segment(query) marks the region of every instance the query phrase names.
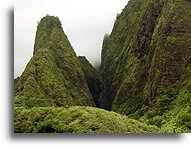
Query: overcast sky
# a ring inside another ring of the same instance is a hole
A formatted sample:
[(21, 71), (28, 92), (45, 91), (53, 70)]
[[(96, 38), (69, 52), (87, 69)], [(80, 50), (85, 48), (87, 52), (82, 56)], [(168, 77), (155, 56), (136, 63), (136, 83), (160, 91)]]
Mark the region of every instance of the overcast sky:
[(16, 0), (15, 7), (15, 19), (14, 23), (15, 27), (14, 48), (14, 77), (20, 76), (24, 70), (27, 64), (32, 56), (37, 23), (41, 18), (47, 14), (57, 16), (60, 18), (63, 28), (71, 43), (75, 51), (78, 55), (86, 56), (89, 61), (94, 65), (97, 63), (100, 63), (101, 55), (101, 50), (103, 38), (105, 33), (110, 33), (112, 29), (117, 13), (120, 13), (125, 6), (129, 0)]

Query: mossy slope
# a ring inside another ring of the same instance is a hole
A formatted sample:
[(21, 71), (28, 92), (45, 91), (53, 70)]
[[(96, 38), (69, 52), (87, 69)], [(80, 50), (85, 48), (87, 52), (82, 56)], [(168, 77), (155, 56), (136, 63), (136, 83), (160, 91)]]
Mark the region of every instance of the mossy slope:
[[(103, 45), (102, 56), (102, 61), (101, 70), (104, 84), (104, 88), (102, 96), (103, 100), (105, 100), (106, 108), (111, 109), (113, 103), (113, 109), (115, 110), (119, 109), (123, 113), (128, 107), (131, 111), (131, 105), (135, 103), (132, 101), (139, 99), (136, 104), (137, 108), (141, 102), (140, 96), (146, 82), (146, 77), (148, 69), (147, 63), (151, 54), (150, 48), (150, 44), (153, 32), (156, 25), (158, 21), (158, 18), (161, 12), (162, 6), (162, 2), (158, 0), (130, 0), (120, 15), (118, 15), (111, 34), (105, 37)], [(126, 103), (127, 99), (132, 99), (127, 102)], [(119, 105), (125, 104), (123, 107)]]
[(135, 120), (126, 117), (116, 113), (107, 111), (100, 109), (89, 107), (79, 107), (74, 107), (67, 108), (59, 107), (42, 107), (27, 109), (20, 107), (15, 108), (14, 121), (14, 128), (16, 133), (56, 133), (54, 132), (61, 133), (87, 134), (114, 134), (143, 133), (158, 133), (159, 129), (154, 126), (148, 126), (145, 124)]
[(142, 108), (141, 114), (144, 114), (145, 108), (149, 107), (149, 108), (161, 106), (166, 106), (166, 110), (169, 110), (170, 105), (174, 97), (168, 100), (168, 96), (177, 95), (185, 80), (189, 81), (191, 79), (184, 76), (189, 74), (188, 70), (191, 62), (190, 57), (191, 59), (191, 5), (190, 1), (186, 0), (130, 0), (128, 4), (117, 18), (112, 33), (104, 39), (102, 54), (102, 62), (101, 69), (104, 85), (104, 89), (102, 94), (102, 98), (106, 104), (105, 108), (113, 110), (123, 114), (131, 114), (136, 112)]
[(32, 107), (35, 106), (60, 106), (83, 105), (94, 105), (93, 100), (88, 88), (87, 83), (78, 58), (75, 53), (68, 39), (63, 30), (60, 22), (58, 18), (53, 16), (47, 16), (42, 18), (37, 28), (33, 57), (27, 65), (25, 70), (17, 82), (15, 88), (15, 105), (18, 106)]
[(173, 89), (175, 88), (168, 89), (162, 94), (158, 95), (154, 106), (150, 107), (144, 106), (134, 114), (134, 116), (137, 112), (139, 115), (141, 111), (145, 114), (139, 119), (150, 125), (155, 125), (161, 128), (161, 132), (168, 133), (190, 133), (191, 131), (191, 80), (191, 69), (189, 65), (189, 69), (187, 66), (185, 74), (182, 76), (184, 79), (180, 85), (178, 85), (179, 89)]

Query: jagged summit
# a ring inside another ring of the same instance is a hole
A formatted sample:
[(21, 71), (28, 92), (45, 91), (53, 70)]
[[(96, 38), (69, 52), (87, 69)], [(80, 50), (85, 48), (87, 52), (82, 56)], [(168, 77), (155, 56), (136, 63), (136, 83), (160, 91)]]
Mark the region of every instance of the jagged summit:
[[(49, 47), (50, 49), (50, 46), (55, 46), (56, 42), (55, 41), (62, 41), (62, 44), (67, 48), (72, 48), (72, 47), (69, 41), (62, 28), (61, 22), (60, 21), (58, 17), (52, 16), (46, 15), (48, 16), (43, 17), (39, 23), (38, 24), (37, 28), (35, 41), (34, 48), (34, 53), (33, 53), (34, 55), (37, 49)], [(53, 45), (50, 43), (54, 42)], [(60, 42), (56, 43), (58, 44)]]

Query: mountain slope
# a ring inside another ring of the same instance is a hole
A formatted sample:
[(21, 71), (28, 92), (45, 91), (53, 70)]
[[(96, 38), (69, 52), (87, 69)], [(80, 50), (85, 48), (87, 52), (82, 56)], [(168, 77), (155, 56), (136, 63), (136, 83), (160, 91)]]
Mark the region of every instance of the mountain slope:
[(123, 114), (131, 114), (140, 110), (139, 114), (143, 114), (147, 109), (147, 107), (152, 108), (152, 107), (162, 109), (161, 112), (163, 112), (170, 107), (170, 103), (177, 97), (171, 97), (177, 94), (184, 84), (184, 80), (189, 82), (190, 78), (188, 78), (191, 61), (190, 62), (191, 54), (191, 18), (189, 17), (191, 14), (191, 5), (190, 1), (184, 0), (130, 0), (127, 6), (124, 8), (122, 13), (118, 16), (111, 34), (106, 36), (104, 40), (102, 54), (102, 62), (101, 69), (104, 85), (104, 89), (102, 94), (102, 98), (105, 102), (105, 108), (113, 110)]
[[(102, 58), (100, 71), (95, 70), (85, 57), (77, 57), (62, 28), (58, 17), (48, 16), (44, 17), (38, 25), (35, 42), (33, 56), (22, 75), (15, 80), (15, 88), (14, 106), (15, 116), (14, 120), (15, 132), (43, 132), (89, 133), (117, 133), (121, 134), (132, 133), (158, 133), (159, 131), (163, 133), (178, 133), (191, 132), (191, 16), (191, 0), (130, 0), (120, 15), (118, 15), (112, 31), (110, 35), (106, 34), (104, 38), (102, 49)], [(88, 106), (96, 106), (102, 109), (89, 107)], [(103, 110), (103, 109), (115, 111), (116, 113)]]
[(17, 82), (15, 88), (15, 104), (19, 106), (25, 106), (29, 107), (38, 106), (60, 106), (83, 105), (94, 105), (93, 100), (88, 88), (84, 74), (81, 68), (80, 62), (66, 36), (63, 30), (60, 22), (57, 17), (47, 16), (42, 18), (37, 28), (33, 57), (32, 57), (25, 70)]
[[(118, 16), (113, 28), (112, 32), (110, 36), (106, 36), (104, 40), (102, 54), (102, 63), (101, 67), (102, 75), (104, 83), (104, 90), (102, 96), (102, 98), (106, 101), (105, 104), (109, 104), (108, 109), (111, 109), (114, 99), (116, 100), (116, 105), (120, 108), (123, 109), (117, 105), (117, 104), (121, 105), (123, 103), (129, 98), (133, 97), (140, 102), (139, 94), (143, 89), (146, 81), (145, 77), (147, 73), (147, 60), (151, 53), (149, 47), (151, 40), (152, 35), (159, 16), (162, 8), (162, 3), (157, 0), (130, 0), (127, 6), (123, 9), (122, 13)], [(115, 98), (118, 95), (122, 100)], [(121, 93), (125, 92), (125, 94)]]

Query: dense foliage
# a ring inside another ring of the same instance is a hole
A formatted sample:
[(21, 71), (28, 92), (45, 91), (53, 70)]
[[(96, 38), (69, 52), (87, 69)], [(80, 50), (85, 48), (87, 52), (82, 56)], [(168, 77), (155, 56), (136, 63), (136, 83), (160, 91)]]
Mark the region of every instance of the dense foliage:
[[(130, 0), (127, 5), (123, 10), (121, 14), (118, 14), (111, 34), (106, 34), (103, 41), (102, 50), (101, 65), (99, 70), (94, 69), (85, 57), (77, 57), (68, 39), (63, 30), (60, 22), (58, 18), (53, 16), (46, 16), (38, 23), (33, 56), (22, 75), (15, 80), (14, 113), (14, 122), (15, 132), (21, 132), (28, 133), (33, 132), (38, 133), (47, 132), (89, 134), (93, 133), (110, 134), (145, 133), (178, 133), (191, 132), (191, 16), (191, 0)], [(88, 107), (86, 106), (95, 106), (103, 109)]]
[(118, 15), (112, 31), (110, 35), (106, 35), (103, 42), (101, 72), (103, 80), (103, 90), (100, 98), (104, 101), (103, 107), (142, 121), (147, 121), (148, 124), (154, 124), (162, 129), (160, 130), (168, 133), (181, 132), (190, 132), (190, 107), (191, 91), (190, 87), (191, 73), (191, 21), (191, 5), (190, 1), (184, 0), (130, 0), (127, 6), (123, 9), (122, 13)]
[(66, 133), (87, 134), (117, 134), (140, 133), (158, 133), (159, 129), (154, 126), (148, 126), (145, 124), (138, 121), (134, 120), (113, 112), (106, 111), (102, 109), (99, 109), (91, 107), (80, 107), (76, 106), (76, 107), (65, 108), (61, 107), (41, 107), (29, 109), (26, 109), (22, 107), (15, 107), (14, 126), (15, 132), (20, 133), (20, 132), (29, 133), (33, 132), (36, 133)]

